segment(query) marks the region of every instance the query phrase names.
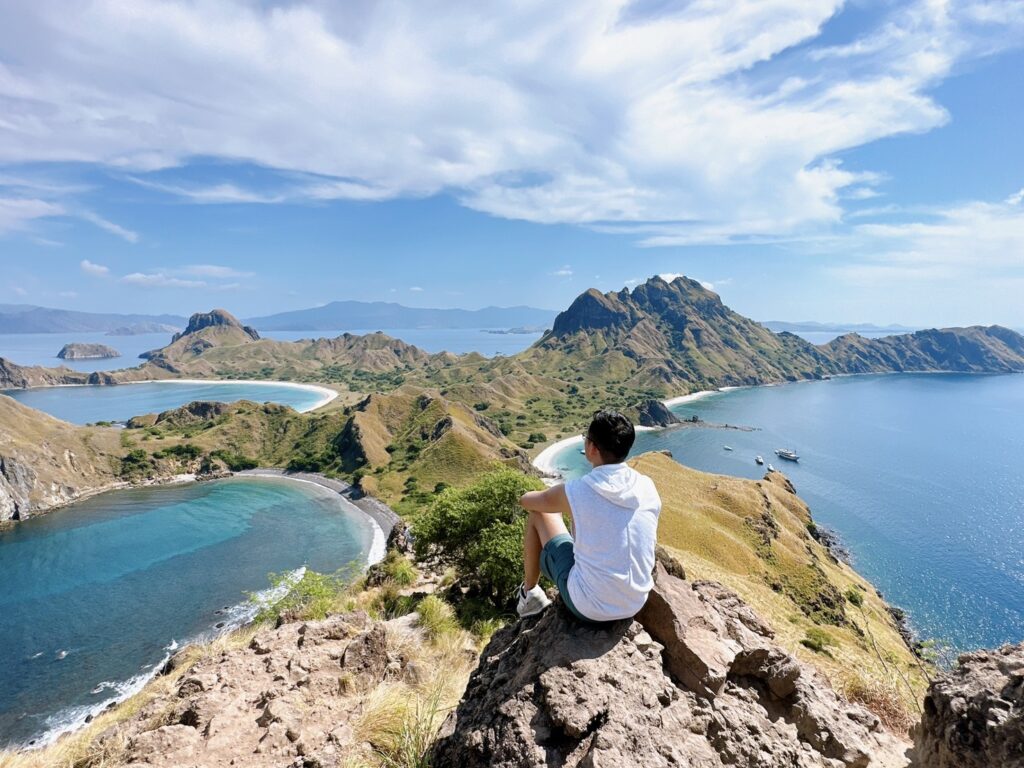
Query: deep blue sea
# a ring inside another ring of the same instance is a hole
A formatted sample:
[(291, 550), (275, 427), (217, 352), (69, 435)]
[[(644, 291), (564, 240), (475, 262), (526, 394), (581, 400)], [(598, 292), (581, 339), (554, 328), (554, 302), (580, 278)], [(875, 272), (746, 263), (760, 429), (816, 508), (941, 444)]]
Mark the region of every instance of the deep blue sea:
[(245, 595), (267, 589), (269, 572), (290, 572), (305, 566), (325, 573), (365, 561), (374, 537), (372, 523), (335, 493), (314, 485), (279, 479), (237, 478), (214, 482), (109, 492), (0, 532), (0, 745), (25, 742), (79, 723), (113, 699), (137, 689), (175, 646), (238, 625), (254, 613)]
[(43, 411), (63, 420), (78, 424), (86, 424), (101, 421), (123, 421), (133, 416), (164, 411), (195, 401), (232, 402), (243, 399), (259, 402), (272, 402), (291, 406), (300, 411), (311, 410), (324, 400), (324, 393), (316, 389), (293, 384), (269, 382), (212, 382), (196, 383), (167, 381), (105, 386), (43, 387), (0, 391), (27, 406)]
[[(1024, 376), (889, 375), (839, 378), (826, 381), (743, 389), (713, 395), (672, 408), (682, 416), (696, 414), (706, 421), (756, 427), (758, 431), (680, 428), (639, 433), (633, 453), (668, 448), (679, 462), (701, 470), (751, 478), (764, 474), (753, 460), (759, 454), (789, 476), (818, 522), (838, 532), (854, 556), (855, 567), (878, 587), (889, 601), (908, 610), (913, 628), (922, 636), (943, 640), (959, 650), (1024, 640)], [(585, 469), (578, 446), (567, 447), (555, 460), (570, 477)], [(793, 448), (801, 456), (797, 465), (774, 456), (775, 448)]]

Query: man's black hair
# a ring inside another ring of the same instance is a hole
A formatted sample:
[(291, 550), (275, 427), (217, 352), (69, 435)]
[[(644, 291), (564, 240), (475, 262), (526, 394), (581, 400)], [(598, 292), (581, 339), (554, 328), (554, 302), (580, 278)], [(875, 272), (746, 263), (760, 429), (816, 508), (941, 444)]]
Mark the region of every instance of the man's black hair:
[(606, 463), (619, 463), (625, 460), (635, 440), (635, 430), (631, 421), (617, 411), (603, 410), (596, 412), (586, 435), (597, 448)]

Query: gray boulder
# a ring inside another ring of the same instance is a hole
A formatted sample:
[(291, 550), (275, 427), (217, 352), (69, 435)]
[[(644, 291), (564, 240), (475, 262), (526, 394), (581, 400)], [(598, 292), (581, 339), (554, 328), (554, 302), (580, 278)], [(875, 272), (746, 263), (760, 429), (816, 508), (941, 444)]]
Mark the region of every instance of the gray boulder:
[(522, 621), (496, 633), (482, 655), (460, 705), (445, 722), (433, 753), (432, 765), (465, 768), (513, 766), (677, 766), (771, 768), (906, 766), (908, 744), (887, 733), (873, 714), (840, 698), (823, 678), (773, 643), (771, 632), (735, 594), (714, 582), (687, 582), (669, 573), (659, 562), (655, 589), (639, 617), (598, 628), (581, 626), (559, 601), (538, 618)]
[(913, 765), (922, 768), (1024, 768), (1024, 643), (993, 650), (983, 650), (962, 655), (955, 670), (950, 674), (932, 683), (926, 696), (922, 721), (915, 731), (915, 755)]

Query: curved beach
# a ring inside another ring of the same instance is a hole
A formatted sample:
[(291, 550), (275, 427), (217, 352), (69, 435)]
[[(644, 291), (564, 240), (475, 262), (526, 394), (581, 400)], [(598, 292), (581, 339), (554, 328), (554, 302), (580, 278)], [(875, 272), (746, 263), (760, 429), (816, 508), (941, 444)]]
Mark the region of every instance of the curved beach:
[[(556, 442), (546, 447), (532, 460), (532, 464), (543, 473), (550, 476), (561, 477), (555, 463), (556, 457), (565, 449), (573, 445), (582, 445), (583, 439), (581, 435), (576, 435)], [(705, 390), (668, 399), (662, 402), (668, 407), (682, 403), (695, 401), (714, 394), (737, 388), (733, 387), (714, 390)], [(661, 429), (661, 427), (652, 427), (636, 426), (636, 431), (650, 431)]]
[[(193, 385), (216, 384), (239, 384), (260, 386), (289, 388), (318, 393), (321, 398), (312, 405), (297, 410), (304, 413), (318, 409), (338, 397), (338, 392), (328, 387), (313, 384), (272, 380), (226, 379), (150, 379), (138, 381), (123, 382), (117, 385), (146, 384), (178, 384)], [(71, 386), (98, 386), (96, 385), (67, 385)]]

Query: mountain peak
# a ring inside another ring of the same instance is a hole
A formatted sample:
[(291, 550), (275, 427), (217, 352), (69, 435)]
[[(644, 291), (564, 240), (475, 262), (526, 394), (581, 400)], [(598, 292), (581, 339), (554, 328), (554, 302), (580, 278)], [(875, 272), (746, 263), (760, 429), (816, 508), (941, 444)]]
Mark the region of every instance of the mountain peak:
[(172, 343), (186, 336), (197, 333), (207, 328), (236, 328), (244, 332), (253, 340), (259, 340), (260, 336), (255, 329), (244, 325), (228, 311), (220, 308), (203, 313), (196, 313), (191, 316), (185, 330), (173, 336)]

